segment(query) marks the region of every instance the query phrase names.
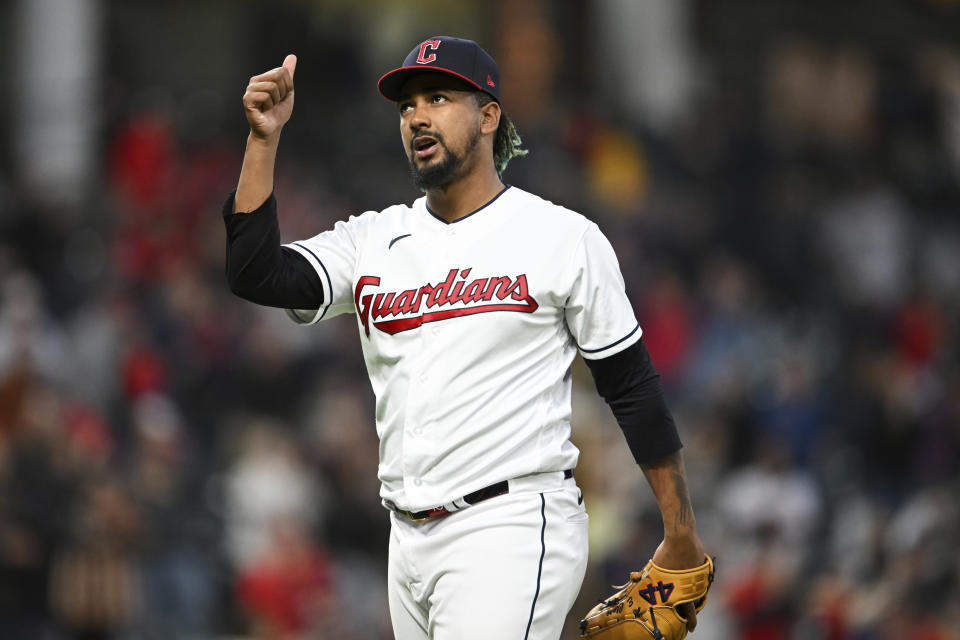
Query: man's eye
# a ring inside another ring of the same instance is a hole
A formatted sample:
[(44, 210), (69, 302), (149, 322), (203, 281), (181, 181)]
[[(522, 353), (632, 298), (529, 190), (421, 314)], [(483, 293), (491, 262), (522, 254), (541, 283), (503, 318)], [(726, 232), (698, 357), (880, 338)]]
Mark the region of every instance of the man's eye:
[(412, 107), (412, 105), (408, 103), (404, 103), (399, 106), (399, 111), (401, 114), (406, 112), (410, 110)]
[(440, 94), (437, 94), (432, 97), (432, 101), (435, 103), (441, 102), (446, 100), (446, 97)]

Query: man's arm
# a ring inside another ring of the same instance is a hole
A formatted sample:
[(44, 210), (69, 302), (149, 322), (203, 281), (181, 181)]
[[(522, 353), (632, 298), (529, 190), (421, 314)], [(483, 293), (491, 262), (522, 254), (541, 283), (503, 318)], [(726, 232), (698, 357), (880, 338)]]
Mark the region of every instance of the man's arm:
[[(652, 465), (641, 465), (642, 470), (656, 497), (664, 525), (664, 539), (658, 547), (652, 559), (656, 565), (666, 569), (688, 569), (702, 564), (705, 560), (705, 551), (697, 533), (695, 520), (688, 492), (682, 456), (680, 450)], [(693, 631), (697, 624), (697, 615), (694, 606), (689, 603), (677, 607), (687, 621), (687, 631)]]
[(656, 565), (669, 569), (685, 569), (704, 563), (704, 550), (697, 534), (695, 520), (687, 486), (683, 461), (681, 452), (678, 451), (655, 463), (640, 466), (656, 497), (664, 525), (664, 541), (657, 550), (653, 559)]
[[(654, 554), (653, 562), (664, 569), (687, 569), (703, 564), (706, 555), (698, 535), (686, 481), (679, 437), (672, 417), (666, 405), (659, 377), (641, 340), (617, 354), (600, 360), (586, 360), (600, 394), (610, 406), (655, 496), (664, 523), (664, 539)], [(692, 606), (684, 604), (682, 609), (691, 632), (696, 625), (696, 614)]]
[(296, 57), (288, 54), (282, 66), (251, 78), (243, 98), (244, 109), (250, 128), (237, 190), (225, 203), (223, 213), (227, 236), (226, 259), (226, 273), (231, 292), (257, 304), (293, 309), (321, 308), (323, 302), (323, 289), (317, 273), (304, 257), (290, 249), (280, 246), (280, 235), (273, 189), (273, 175), (281, 129), (293, 113), (293, 75), (296, 63)]
[(320, 309), (324, 303), (324, 294), (320, 277), (312, 265), (299, 253), (288, 247), (282, 247), (276, 209), (276, 199), (269, 193), (266, 202), (251, 212), (233, 213), (235, 199), (232, 194), (224, 204), (223, 217), (226, 230), (226, 276), (230, 289), (235, 295), (258, 304), (289, 309)]
[(280, 135), (283, 127), (292, 114), (294, 99), (293, 78), (297, 60), (293, 54), (286, 56), (282, 66), (251, 78), (242, 100), (244, 109), (250, 128), (234, 204), (234, 212), (252, 212), (262, 205), (273, 192), (273, 175)]
[(614, 355), (595, 360), (586, 359), (599, 393), (609, 405), (623, 431), (634, 458), (641, 466), (655, 463), (679, 450), (682, 445), (673, 419), (666, 405), (659, 376), (641, 339), (633, 345)]

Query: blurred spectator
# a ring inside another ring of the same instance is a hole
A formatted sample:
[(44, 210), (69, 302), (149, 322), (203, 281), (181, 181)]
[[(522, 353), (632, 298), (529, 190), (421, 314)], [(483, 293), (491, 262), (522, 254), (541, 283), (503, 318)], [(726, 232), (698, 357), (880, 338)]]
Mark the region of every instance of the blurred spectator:
[(171, 637), (196, 637), (212, 634), (216, 595), (214, 578), (219, 558), (209, 551), (221, 535), (201, 501), (203, 488), (202, 481), (193, 470), (197, 465), (185, 425), (178, 409), (170, 399), (156, 394), (144, 394), (137, 399), (133, 407), (134, 446), (127, 470), (131, 498), (137, 505), (144, 523), (140, 557), (143, 606), (136, 623), (141, 633)]
[(236, 567), (243, 569), (263, 555), (273, 542), (273, 528), (276, 521), (286, 519), (304, 522), (311, 526), (316, 524), (323, 507), (322, 485), (317, 483), (298, 456), (292, 440), (278, 426), (263, 422), (254, 422), (243, 435), (241, 447), (236, 462), (226, 478), (227, 521), (225, 534), (230, 556)]
[(730, 474), (718, 489), (719, 510), (730, 532), (729, 544), (736, 564), (738, 558), (753, 556), (758, 548), (765, 549), (772, 546), (786, 552), (796, 564), (802, 565), (814, 549), (812, 537), (818, 526), (822, 508), (817, 488), (813, 480), (806, 471), (793, 465), (789, 450), (782, 441), (767, 439), (757, 444), (755, 462)]
[(332, 597), (332, 580), (330, 563), (325, 553), (313, 543), (303, 522), (296, 519), (282, 517), (270, 522), (268, 546), (238, 575), (237, 590), (239, 600), (252, 618), (255, 636), (267, 640), (289, 640), (308, 637), (312, 634), (339, 636), (338, 629), (343, 628), (343, 610)]
[(117, 477), (107, 477), (90, 484), (78, 505), (71, 540), (55, 556), (51, 574), (51, 597), (54, 611), (70, 634), (77, 639), (90, 640), (111, 638), (116, 631), (131, 628), (135, 618), (144, 605), (140, 582), (140, 568), (135, 551), (145, 530), (139, 513)]

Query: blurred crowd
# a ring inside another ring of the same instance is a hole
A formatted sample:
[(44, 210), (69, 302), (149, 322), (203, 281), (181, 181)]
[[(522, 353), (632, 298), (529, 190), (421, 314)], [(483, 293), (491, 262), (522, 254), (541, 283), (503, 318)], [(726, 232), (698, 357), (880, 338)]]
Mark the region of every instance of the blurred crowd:
[[(701, 538), (718, 560), (718, 578), (695, 635), (697, 639), (943, 640), (960, 637), (960, 48), (932, 31), (891, 45), (864, 12), (862, 32), (772, 29), (772, 18), (743, 2), (688, 2), (691, 45), (701, 59), (685, 93), (683, 114), (582, 90), (596, 69), (570, 58), (591, 48), (589, 32), (567, 48), (565, 27), (546, 2), (500, 3), (485, 44), (502, 65), (506, 111), (516, 120), (531, 155), (513, 162), (504, 180), (582, 212), (599, 224), (616, 248), (627, 287), (680, 429)], [(225, 282), (221, 203), (236, 183), (244, 136), (239, 106), (226, 126), (183, 119), (169, 94), (134, 91), (103, 130), (102, 186), (80, 216), (65, 216), (0, 172), (0, 637), (45, 639), (226, 638), (378, 640), (391, 637), (385, 590), (387, 514), (379, 504), (373, 401), (352, 316), (297, 328), (278, 310), (256, 307), (231, 296)], [(347, 215), (418, 197), (407, 175), (391, 106), (374, 95), (377, 72), (348, 31), (298, 49), (297, 106), (281, 147), (277, 192), (285, 241), (313, 235)], [(586, 367), (575, 366), (574, 440), (583, 453), (576, 472), (591, 516), (591, 564), (564, 638), (574, 638), (580, 615), (651, 555), (662, 534), (656, 505)], [(960, 20), (956, 3), (942, 2), (924, 17)], [(630, 82), (630, 65), (624, 65), (607, 83)], [(740, 7), (742, 25), (719, 14)]]

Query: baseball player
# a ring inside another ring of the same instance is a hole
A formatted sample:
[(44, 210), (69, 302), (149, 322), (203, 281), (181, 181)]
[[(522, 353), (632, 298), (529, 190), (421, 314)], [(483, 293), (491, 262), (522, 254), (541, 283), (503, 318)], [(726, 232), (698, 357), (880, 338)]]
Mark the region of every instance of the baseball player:
[[(379, 93), (396, 104), (402, 141), (416, 185), (425, 195), (412, 202), (354, 216), (315, 237), (280, 246), (272, 176), (281, 130), (293, 110), (295, 55), (287, 56), (282, 66), (252, 78), (242, 99), (250, 129), (238, 186), (225, 205), (228, 279), (232, 292), (255, 303), (285, 308), (295, 323), (310, 324), (347, 312), (356, 314), (364, 358), (375, 395), (382, 502), (391, 517), (388, 584), (391, 619), (397, 639), (480, 640), (515, 638), (556, 640), (581, 585), (587, 561), (587, 515), (574, 476), (579, 450), (570, 442), (571, 364), (578, 350), (592, 371), (599, 392), (608, 401), (659, 503), (666, 534), (653, 559), (665, 569), (685, 569), (705, 562), (686, 486), (678, 436), (641, 336), (612, 247), (595, 224), (576, 213), (502, 182), (501, 175), (511, 157), (521, 154), (519, 135), (501, 108), (499, 71), (493, 59), (473, 41), (438, 35), (417, 44), (401, 65), (379, 79)], [(691, 607), (686, 627), (697, 624)]]

